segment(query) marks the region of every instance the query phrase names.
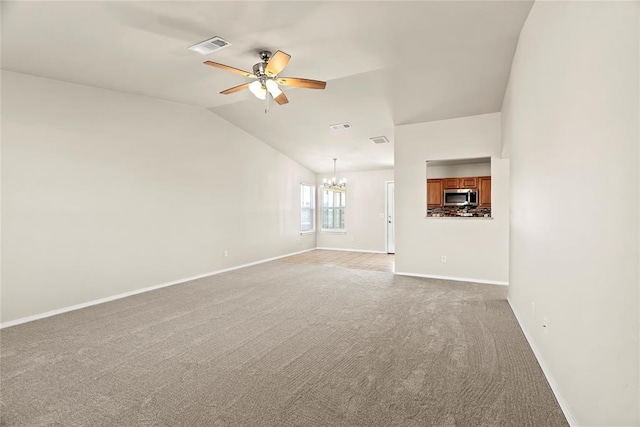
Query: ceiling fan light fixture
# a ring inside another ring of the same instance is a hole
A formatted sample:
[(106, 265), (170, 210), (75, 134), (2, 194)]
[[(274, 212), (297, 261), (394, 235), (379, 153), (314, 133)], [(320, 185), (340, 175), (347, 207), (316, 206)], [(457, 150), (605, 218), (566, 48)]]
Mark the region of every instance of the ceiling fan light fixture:
[[(280, 72), (284, 69), (292, 56), (281, 51), (278, 51), (272, 56), (270, 51), (262, 51), (260, 54), (261, 62), (253, 66), (253, 72), (250, 72), (223, 64), (211, 61), (204, 61), (204, 64), (213, 67), (241, 75), (248, 78), (256, 79), (254, 82), (241, 84), (224, 90), (219, 93), (226, 95), (238, 92), (245, 89), (249, 89), (258, 99), (265, 100), (265, 113), (268, 112), (269, 96), (279, 105), (284, 105), (289, 103), (287, 96), (279, 87), (280, 85), (314, 89), (325, 89), (326, 85), (324, 81), (315, 80), (291, 77), (279, 77)], [(229, 42), (217, 40), (218, 44), (214, 43), (216, 47), (221, 48), (221, 45)]]
[(258, 99), (265, 100), (266, 98), (266, 90), (262, 83), (258, 80), (257, 80), (253, 82), (248, 86), (250, 90)]
[(273, 97), (273, 98), (277, 98), (282, 92), (279, 88), (278, 84), (273, 80), (271, 79), (267, 79), (265, 83), (266, 87), (266, 88)]

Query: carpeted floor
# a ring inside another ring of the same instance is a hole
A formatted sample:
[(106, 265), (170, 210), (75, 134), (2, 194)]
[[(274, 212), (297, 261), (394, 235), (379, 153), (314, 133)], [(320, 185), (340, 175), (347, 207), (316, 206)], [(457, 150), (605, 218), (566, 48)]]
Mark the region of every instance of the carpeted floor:
[(491, 426), (567, 426), (549, 387), (505, 299), (507, 288), (395, 276), (390, 273), (274, 261), (1, 330), (1, 403), (0, 425), (121, 426)]
[(329, 267), (339, 267), (364, 270), (371, 270), (393, 272), (395, 255), (393, 254), (368, 253), (333, 250), (322, 250), (319, 249), (287, 257), (281, 259), (281, 261), (300, 264), (312, 264), (323, 265)]

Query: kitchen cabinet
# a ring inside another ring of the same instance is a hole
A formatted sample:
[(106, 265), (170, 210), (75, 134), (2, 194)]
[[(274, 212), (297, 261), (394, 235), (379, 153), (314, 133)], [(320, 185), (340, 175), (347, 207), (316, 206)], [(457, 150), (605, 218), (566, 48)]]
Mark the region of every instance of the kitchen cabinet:
[(460, 184), (460, 182), (459, 178), (445, 178), (444, 181), (444, 189), (456, 189), (461, 188), (459, 184)]
[(443, 179), (427, 179), (427, 188), (426, 192), (427, 200), (427, 208), (442, 207), (443, 205)]
[(459, 178), (444, 178), (444, 189), (473, 189), (477, 188), (478, 184), (478, 177), (461, 177)]
[(491, 207), (491, 176), (486, 176), (484, 177), (478, 177), (478, 187), (479, 207)]
[(476, 177), (464, 177), (459, 179), (458, 178), (460, 187), (458, 188), (469, 189), (476, 189), (478, 185), (478, 181), (477, 183), (478, 178)]

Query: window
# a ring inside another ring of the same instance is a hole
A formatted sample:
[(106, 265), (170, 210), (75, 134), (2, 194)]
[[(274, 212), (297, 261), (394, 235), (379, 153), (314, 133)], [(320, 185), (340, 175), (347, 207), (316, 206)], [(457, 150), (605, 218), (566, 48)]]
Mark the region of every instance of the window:
[(301, 233), (309, 233), (315, 231), (315, 195), (314, 186), (302, 183), (301, 186)]
[(345, 232), (345, 199), (346, 193), (344, 188), (329, 187), (323, 189), (322, 220), (322, 231), (334, 231)]

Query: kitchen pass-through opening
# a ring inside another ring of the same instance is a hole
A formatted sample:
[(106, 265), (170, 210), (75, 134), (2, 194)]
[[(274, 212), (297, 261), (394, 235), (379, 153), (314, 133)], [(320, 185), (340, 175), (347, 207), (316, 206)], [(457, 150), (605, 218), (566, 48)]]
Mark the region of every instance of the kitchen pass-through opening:
[(491, 158), (486, 156), (481, 158), (434, 160), (426, 161), (426, 217), (475, 218), (491, 218)]

